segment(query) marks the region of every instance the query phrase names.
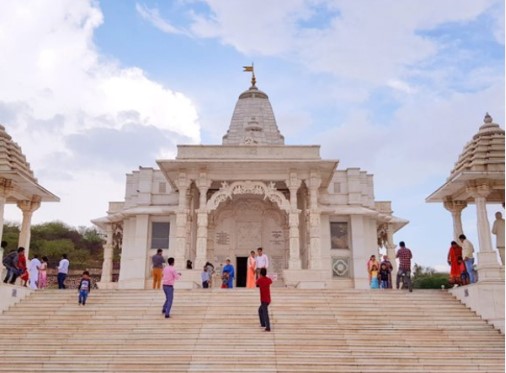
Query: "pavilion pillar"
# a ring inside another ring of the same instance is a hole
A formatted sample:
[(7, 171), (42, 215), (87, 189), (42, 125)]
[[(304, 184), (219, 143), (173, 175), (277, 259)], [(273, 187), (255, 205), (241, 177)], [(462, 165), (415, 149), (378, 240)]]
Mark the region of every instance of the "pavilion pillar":
[(188, 215), (189, 211), (188, 206), (188, 198), (187, 194), (191, 183), (191, 181), (187, 179), (185, 173), (181, 173), (176, 181), (179, 193), (179, 204), (176, 216), (176, 244), (174, 256), (175, 262), (175, 266), (184, 269), (186, 265), (185, 255), (187, 240), (187, 233)]
[(197, 186), (200, 194), (199, 207), (197, 211), (197, 228), (196, 251), (196, 255), (194, 269), (201, 271), (207, 261), (208, 222), (207, 199), (207, 192), (211, 184), (205, 173), (202, 172), (197, 182)]
[(103, 262), (102, 266), (102, 270), (100, 283), (104, 285), (106, 289), (108, 284), (112, 283), (113, 258), (113, 224), (107, 224), (106, 229), (106, 242), (104, 246)]
[(296, 173), (292, 172), (289, 178), (286, 182), (290, 192), (290, 211), (288, 215), (289, 227), (289, 257), (288, 266), (290, 270), (301, 270), (300, 247), (299, 222), (299, 216), (300, 210), (297, 209), (297, 192), (301, 184), (301, 180), (298, 178)]
[(26, 258), (29, 258), (30, 243), (31, 235), (31, 221), (34, 210), (35, 212), (40, 206), (40, 197), (35, 196), (30, 200), (23, 200), (17, 202), (17, 207), (21, 209), (23, 216), (20, 234), (18, 241), (18, 247), (25, 247), (25, 254)]
[[(4, 215), (4, 210), (7, 199), (11, 192), (13, 191), (12, 180), (1, 177), (0, 180), (0, 241), (3, 237)], [(0, 248), (0, 258), (4, 257), (3, 256), (3, 248)], [(1, 273), (1, 268), (0, 271)]]
[[(392, 265), (392, 270), (391, 274), (392, 282), (394, 282), (397, 276), (397, 261), (395, 260), (396, 254), (395, 250), (396, 246), (393, 239), (393, 235), (394, 229), (392, 224), (387, 224), (387, 230), (386, 228), (387, 239), (385, 243), (385, 246), (387, 250), (387, 255)], [(394, 284), (392, 284), (393, 288)]]
[(321, 269), (321, 231), (320, 212), (318, 206), (318, 190), (321, 184), (320, 174), (312, 173), (307, 183), (309, 190), (309, 256), (309, 269), (317, 270)]
[[(0, 241), (3, 237), (4, 215), (4, 210), (6, 201), (6, 197), (4, 195), (0, 194)], [(3, 247), (0, 247), (0, 258), (3, 258)], [(1, 273), (1, 269), (0, 271)]]
[(479, 282), (504, 280), (504, 274), (498, 261), (496, 252), (492, 249), (492, 241), (490, 231), (490, 225), (488, 219), (486, 207), (486, 197), (491, 193), (491, 188), (486, 184), (480, 184), (482, 185), (467, 187), (466, 190), (474, 199), (477, 213), (477, 226), (479, 245), (479, 252), (477, 253), (478, 261), (478, 268)]
[(450, 199), (444, 202), (444, 208), (451, 212), (453, 223), (453, 237), (457, 239), (460, 234), (463, 234), (463, 230), (462, 221), (461, 217), (463, 209), (467, 207), (467, 203), (464, 201), (456, 201)]

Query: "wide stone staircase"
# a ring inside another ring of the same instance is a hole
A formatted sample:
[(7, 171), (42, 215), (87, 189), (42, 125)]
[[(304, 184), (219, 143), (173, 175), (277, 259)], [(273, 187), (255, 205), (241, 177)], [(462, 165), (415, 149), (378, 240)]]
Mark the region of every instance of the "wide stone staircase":
[(51, 290), (37, 291), (0, 315), (0, 372), (377, 372), (504, 372), (504, 336), (444, 291), (416, 290), (412, 293), (396, 290), (306, 290), (273, 288), (270, 310), (272, 332), (265, 332), (259, 325), (257, 310), (260, 298), (257, 289), (218, 289), (176, 290), (171, 319), (165, 319), (161, 313), (164, 292), (152, 290), (96, 290), (91, 292), (86, 306), (78, 306), (76, 290)]

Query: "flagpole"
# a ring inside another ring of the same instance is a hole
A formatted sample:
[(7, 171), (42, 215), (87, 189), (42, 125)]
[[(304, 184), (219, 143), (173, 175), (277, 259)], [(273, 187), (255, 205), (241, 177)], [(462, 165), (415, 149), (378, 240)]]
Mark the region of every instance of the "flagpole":
[(251, 81), (252, 87), (255, 87), (256, 81), (256, 79), (254, 71), (254, 63), (252, 62), (251, 66), (243, 66), (243, 71), (246, 72), (252, 72), (252, 76)]
[(254, 69), (254, 64), (253, 61), (251, 65), (252, 67), (252, 77), (251, 81), (252, 87), (255, 87), (256, 81), (256, 79)]

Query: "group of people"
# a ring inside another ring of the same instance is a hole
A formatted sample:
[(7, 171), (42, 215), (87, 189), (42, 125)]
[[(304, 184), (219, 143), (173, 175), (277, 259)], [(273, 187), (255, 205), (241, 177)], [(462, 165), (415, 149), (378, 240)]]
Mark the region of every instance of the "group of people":
[[(378, 261), (375, 255), (372, 255), (367, 263), (367, 269), (369, 276), (370, 289), (389, 289), (393, 288), (392, 277), (393, 266), (387, 255), (384, 255), (381, 262)], [(407, 248), (404, 241), (399, 242), (399, 249), (396, 254), (396, 257), (399, 261), (399, 267), (396, 278), (396, 287), (398, 290), (402, 281), (403, 287), (405, 287), (412, 291), (411, 280), (411, 264), (412, 254), (411, 250)]]
[(449, 281), (451, 285), (458, 286), (474, 283), (478, 280), (474, 268), (474, 245), (468, 240), (464, 234), (462, 234), (454, 241), (452, 241), (449, 250), (447, 260), (450, 267), (450, 276)]
[[(260, 325), (261, 327), (265, 328), (265, 331), (270, 332), (271, 328), (268, 311), (268, 307), (271, 303), (270, 288), (272, 281), (267, 275), (267, 267), (262, 267), (258, 269), (259, 277), (255, 282), (255, 286), (259, 288), (260, 294), (260, 306), (258, 310)], [(163, 268), (162, 273), (162, 279), (163, 289), (165, 296), (165, 300), (162, 306), (162, 313), (166, 319), (171, 318), (170, 314), (174, 297), (174, 285), (177, 280), (181, 278), (181, 273), (177, 272), (174, 266), (175, 261), (173, 257), (169, 257), (167, 261), (168, 265)], [(232, 287), (233, 275), (234, 271), (229, 259), (227, 258), (227, 263), (221, 272), (227, 274), (226, 279), (226, 288)], [(204, 267), (202, 273), (207, 274), (211, 266), (213, 271), (214, 269), (209, 261)], [(262, 253), (262, 249), (259, 247), (259, 256), (266, 256)], [(251, 257), (254, 257), (254, 251), (252, 251)], [(207, 288), (209, 284), (205, 284), (204, 288)], [(207, 275), (206, 275), (205, 279), (209, 282)], [(228, 269), (226, 265), (230, 266)]]
[[(18, 277), (21, 281), (21, 285), (28, 286), (32, 289), (43, 289), (47, 287), (48, 256), (44, 256), (41, 258), (36, 254), (29, 262), (28, 266), (24, 247), (20, 247), (16, 250), (13, 250), (3, 258), (2, 263), (6, 269), (6, 275), (3, 281), (4, 283), (15, 284)], [(59, 289), (66, 289), (65, 280), (68, 274), (69, 265), (69, 261), (66, 254), (63, 254), (58, 266), (58, 273), (57, 277)], [(7, 241), (2, 241), (2, 248), (7, 247)]]

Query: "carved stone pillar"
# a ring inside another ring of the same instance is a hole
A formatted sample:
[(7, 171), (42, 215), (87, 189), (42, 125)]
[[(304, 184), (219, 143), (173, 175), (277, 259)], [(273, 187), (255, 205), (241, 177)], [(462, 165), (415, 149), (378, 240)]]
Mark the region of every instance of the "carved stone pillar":
[(396, 246), (393, 239), (393, 234), (394, 230), (392, 224), (387, 224), (386, 230), (387, 238), (386, 243), (385, 241), (385, 246), (387, 250), (387, 255), (393, 267), (391, 275), (392, 281), (393, 282), (395, 281), (397, 274), (397, 263), (395, 259), (396, 251), (395, 253)]
[[(1, 240), (3, 236), (4, 216), (4, 209), (6, 201), (6, 197), (0, 194), (0, 240)], [(0, 258), (3, 258), (3, 249), (4, 248), (0, 247)], [(1, 274), (1, 269), (0, 272)]]
[(318, 206), (318, 190), (321, 184), (321, 180), (320, 176), (316, 174), (312, 174), (309, 179), (307, 185), (309, 189), (309, 240), (310, 238), (309, 247), (309, 269), (321, 269), (321, 233), (320, 212)]
[(29, 255), (31, 232), (31, 220), (33, 212), (37, 210), (40, 206), (40, 196), (35, 196), (30, 200), (23, 200), (17, 202), (17, 207), (21, 209), (23, 216), (20, 234), (18, 241), (18, 247), (25, 247), (25, 256), (29, 259)]
[(299, 216), (300, 210), (297, 209), (297, 193), (302, 181), (298, 178), (296, 173), (292, 172), (286, 183), (290, 191), (290, 212), (288, 217), (289, 223), (289, 261), (288, 265), (290, 270), (301, 270), (300, 247), (299, 222)]
[(206, 173), (201, 173), (197, 185), (200, 193), (199, 208), (197, 211), (197, 229), (196, 252), (195, 264), (194, 269), (201, 271), (207, 260), (208, 221), (207, 202), (207, 192), (211, 184), (211, 181), (207, 179)]
[(299, 211), (297, 210), (294, 212), (290, 212), (289, 217), (289, 270), (301, 270), (300, 248), (299, 241), (300, 243), (299, 230)]
[[(13, 190), (12, 181), (13, 180), (6, 179), (4, 178), (0, 178), (0, 240), (3, 236), (4, 216), (4, 209), (7, 198)], [(0, 248), (0, 257), (1, 259), (3, 253), (3, 249)], [(1, 268), (0, 271), (1, 273)]]
[(462, 223), (461, 216), (463, 209), (467, 207), (467, 203), (464, 201), (455, 201), (450, 199), (444, 202), (444, 206), (447, 210), (451, 212), (452, 216), (453, 224), (453, 237), (456, 238), (463, 233), (463, 228)]
[(185, 257), (187, 238), (187, 231), (188, 215), (189, 211), (187, 194), (191, 181), (186, 178), (186, 174), (181, 173), (176, 181), (179, 193), (179, 204), (176, 216), (176, 241), (174, 257), (176, 267), (184, 269), (186, 264)]
[(486, 198), (491, 191), (489, 186), (485, 184), (469, 187), (466, 190), (474, 199), (476, 205), (477, 217), (479, 247), (478, 258), (478, 266), (479, 282), (482, 282), (492, 280), (504, 280), (504, 274), (498, 261), (496, 252), (492, 249), (492, 242), (490, 232), (490, 225), (488, 219), (486, 207)]
[(106, 242), (103, 249), (104, 249), (102, 270), (100, 283), (104, 284), (108, 284), (112, 283), (113, 256), (113, 229), (112, 224), (108, 224), (106, 228)]

